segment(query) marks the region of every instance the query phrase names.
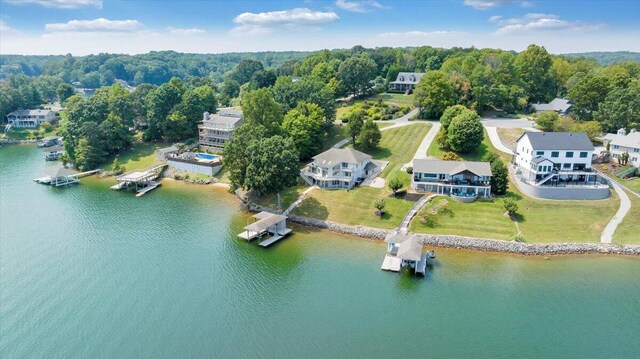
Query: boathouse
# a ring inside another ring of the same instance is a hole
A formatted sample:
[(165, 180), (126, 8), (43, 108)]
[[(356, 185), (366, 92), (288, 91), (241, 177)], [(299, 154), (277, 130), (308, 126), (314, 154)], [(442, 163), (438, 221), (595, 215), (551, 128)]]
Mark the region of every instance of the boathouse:
[(410, 268), (416, 274), (420, 274), (424, 275), (426, 270), (427, 255), (422, 252), (423, 244), (422, 240), (410, 234), (404, 232), (396, 231), (386, 235), (385, 241), (388, 247), (387, 253), (382, 264), (381, 269), (390, 271), (399, 272), (402, 267)]
[[(263, 211), (253, 215), (253, 218), (257, 220), (257, 221), (244, 227), (244, 232), (238, 234), (238, 237), (249, 241), (258, 237), (260, 246), (266, 247), (274, 243), (288, 235), (292, 232), (292, 229), (286, 227), (287, 216), (281, 215)], [(270, 237), (263, 241), (261, 241), (262, 237), (266, 235)]]

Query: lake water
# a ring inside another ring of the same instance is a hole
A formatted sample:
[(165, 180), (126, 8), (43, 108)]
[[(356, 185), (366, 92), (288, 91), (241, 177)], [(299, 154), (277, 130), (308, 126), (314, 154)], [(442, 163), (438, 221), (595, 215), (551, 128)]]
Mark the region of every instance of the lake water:
[(222, 190), (167, 181), (157, 190), (141, 198), (107, 189), (113, 182), (85, 177), (79, 186), (61, 189), (36, 184), (30, 180), (41, 176), (45, 163), (40, 150), (32, 146), (7, 146), (0, 149), (0, 358), (54, 358), (323, 357), (397, 357), (640, 358), (640, 259), (625, 257), (554, 257), (549, 260), (498, 254), (435, 249), (438, 259), (424, 279), (379, 270), (386, 249), (383, 244), (295, 226), (293, 236), (267, 249), (235, 239), (248, 218), (240, 209), (237, 199)]

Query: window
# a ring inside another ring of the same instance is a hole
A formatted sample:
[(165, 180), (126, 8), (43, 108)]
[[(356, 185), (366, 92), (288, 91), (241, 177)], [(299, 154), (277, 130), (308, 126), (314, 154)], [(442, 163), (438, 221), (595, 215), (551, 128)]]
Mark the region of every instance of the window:
[(636, 152), (640, 152), (640, 148), (634, 148), (633, 152), (638, 153)]
[(544, 155), (544, 151), (536, 151), (536, 155), (538, 156), (542, 156)]
[(638, 158), (637, 157), (633, 157), (632, 160), (632, 162), (637, 162)]
[(618, 145), (614, 145), (613, 148), (615, 149), (619, 149), (619, 146)]
[(566, 154), (566, 158), (573, 158), (573, 156), (574, 152), (572, 151), (567, 151)]
[(564, 163), (563, 165), (563, 169), (569, 169), (571, 168), (571, 164), (569, 163)]
[(554, 158), (560, 157), (559, 156), (559, 152), (557, 151), (552, 151), (551, 153), (551, 157)]
[(588, 154), (588, 152), (580, 152), (580, 158), (587, 158)]
[(345, 162), (341, 163), (343, 169), (344, 168), (348, 168), (348, 163), (343, 163)]

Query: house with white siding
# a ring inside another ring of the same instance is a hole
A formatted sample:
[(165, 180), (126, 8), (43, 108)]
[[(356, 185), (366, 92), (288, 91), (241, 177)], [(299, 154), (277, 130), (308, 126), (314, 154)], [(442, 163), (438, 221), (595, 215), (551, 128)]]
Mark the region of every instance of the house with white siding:
[(13, 127), (18, 128), (35, 128), (39, 127), (41, 123), (46, 122), (53, 122), (56, 118), (55, 112), (51, 110), (42, 110), (38, 109), (36, 110), (20, 110), (14, 111), (6, 115), (7, 123)]
[(422, 77), (426, 74), (425, 73), (409, 72), (399, 72), (395, 81), (389, 82), (389, 92), (404, 92), (413, 90)]
[(242, 124), (242, 111), (234, 108), (219, 108), (215, 114), (204, 113), (202, 123), (198, 126), (199, 132), (199, 144), (201, 149), (216, 152), (221, 151), (224, 147), (225, 143), (232, 139), (234, 131)]
[(627, 153), (629, 154), (628, 164), (640, 168), (640, 133), (634, 129), (630, 129), (629, 133), (623, 128), (618, 130), (616, 134), (608, 134), (604, 136), (603, 143), (605, 146), (609, 145), (609, 150), (613, 158), (619, 158), (622, 154)]
[(321, 188), (330, 189), (351, 189), (358, 183), (369, 177), (376, 175), (380, 170), (380, 166), (372, 161), (372, 157), (364, 153), (351, 148), (332, 148), (313, 157), (313, 161), (304, 168), (301, 172), (301, 177), (310, 185), (316, 185)]

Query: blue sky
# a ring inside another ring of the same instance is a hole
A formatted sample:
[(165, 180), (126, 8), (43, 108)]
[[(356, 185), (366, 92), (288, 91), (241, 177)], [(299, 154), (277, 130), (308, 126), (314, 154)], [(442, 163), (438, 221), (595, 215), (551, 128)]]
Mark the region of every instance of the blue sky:
[(237, 51), (294, 50), (316, 50), (326, 48), (347, 48), (359, 44), (369, 47), (382, 46), (414, 46), (427, 45), (443, 47), (470, 46), (521, 50), (531, 43), (543, 45), (553, 53), (588, 51), (640, 50), (640, 1), (631, 0), (615, 1), (463, 0), (413, 1), (368, 0), (228, 1), (63, 0), (0, 0), (0, 54), (58, 54), (71, 53), (77, 55), (102, 52), (142, 53), (154, 50), (174, 50), (184, 52), (215, 53)]

